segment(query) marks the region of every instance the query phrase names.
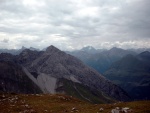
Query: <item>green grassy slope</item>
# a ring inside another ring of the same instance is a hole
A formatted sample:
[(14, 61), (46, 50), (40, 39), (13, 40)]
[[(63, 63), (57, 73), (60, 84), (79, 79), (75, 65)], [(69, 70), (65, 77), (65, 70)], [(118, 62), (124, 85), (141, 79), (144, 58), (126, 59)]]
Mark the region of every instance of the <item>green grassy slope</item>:
[(87, 87), (81, 84), (73, 82), (69, 80), (65, 79), (62, 78), (60, 81), (63, 82), (64, 85), (62, 85), (64, 86), (56, 90), (64, 90), (66, 94), (80, 99), (83, 100), (93, 103), (110, 103), (115, 102), (115, 100), (109, 97), (105, 94), (99, 91), (93, 90), (95, 91), (93, 91)]

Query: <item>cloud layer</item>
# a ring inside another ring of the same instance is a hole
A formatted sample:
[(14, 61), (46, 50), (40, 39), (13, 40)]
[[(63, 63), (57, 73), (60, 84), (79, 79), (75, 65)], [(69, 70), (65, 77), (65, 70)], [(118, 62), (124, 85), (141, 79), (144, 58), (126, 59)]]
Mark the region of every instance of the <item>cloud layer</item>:
[(84, 46), (90, 45), (99, 48), (109, 48), (115, 46), (125, 48), (131, 48), (150, 47), (150, 0), (76, 0), (15, 0), (0, 0), (0, 48), (19, 48), (22, 46), (31, 47), (29, 46), (35, 47), (41, 49), (50, 45), (54, 45), (59, 48), (63, 50), (67, 50), (78, 49)]

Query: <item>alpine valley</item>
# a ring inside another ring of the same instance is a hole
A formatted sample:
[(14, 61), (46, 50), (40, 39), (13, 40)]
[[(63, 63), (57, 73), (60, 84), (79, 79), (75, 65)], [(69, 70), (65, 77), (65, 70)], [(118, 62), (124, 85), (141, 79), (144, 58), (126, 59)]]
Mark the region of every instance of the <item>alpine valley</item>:
[(96, 49), (90, 46), (86, 47), (83, 48), (83, 49), (75, 51), (70, 52), (66, 52), (76, 57), (83, 61), (84, 63), (98, 71), (100, 73), (108, 79), (122, 88), (129, 94), (132, 99), (141, 100), (150, 99), (150, 50), (149, 48), (131, 49), (126, 50), (119, 48), (114, 47), (109, 50), (101, 49)]

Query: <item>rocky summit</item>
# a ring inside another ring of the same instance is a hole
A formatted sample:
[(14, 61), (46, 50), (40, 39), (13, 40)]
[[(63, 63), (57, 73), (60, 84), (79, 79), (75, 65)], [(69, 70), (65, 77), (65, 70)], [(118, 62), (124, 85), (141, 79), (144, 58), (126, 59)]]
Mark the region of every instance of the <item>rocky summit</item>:
[[(91, 102), (98, 103), (108, 103), (117, 100), (126, 101), (130, 100), (130, 98), (125, 91), (105, 78), (96, 71), (82, 63), (81, 61), (74, 57), (60, 50), (53, 46), (49, 46), (46, 50), (47, 51), (34, 51), (27, 49), (23, 50), (19, 55), (15, 56), (9, 55), (7, 59), (4, 59), (0, 53), (0, 61), (6, 62), (10, 62), (18, 66), (18, 67), (9, 65), (11, 68), (15, 69), (19, 67), (19, 68), (20, 73), (11, 73), (11, 71), (7, 70), (5, 66), (1, 66), (1, 69), (6, 71), (0, 72), (0, 77), (3, 78), (5, 75), (5, 79), (2, 79), (1, 78), (1, 83), (6, 82), (8, 83), (0, 86), (2, 91), (5, 89), (3, 87), (9, 87), (7, 86), (15, 77), (16, 79), (19, 77), (23, 79), (26, 77), (31, 81), (34, 87), (31, 86), (35, 91), (35, 87), (36, 87), (38, 91), (36, 93), (42, 92), (43, 93), (48, 93), (52, 94), (61, 93), (77, 97), (78, 98)], [(13, 87), (15, 88), (11, 89), (11, 92), (19, 92), (20, 87), (15, 87), (16, 86)], [(7, 72), (12, 77), (10, 77), (4, 74)], [(14, 82), (18, 82), (20, 80), (14, 80)], [(26, 85), (29, 83), (25, 82), (23, 83)], [(4, 91), (10, 91), (9, 88)], [(23, 87), (27, 90), (29, 88)], [(9, 79), (9, 81), (6, 81), (6, 79)], [(5, 56), (4, 54), (3, 52), (3, 56)], [(20, 92), (25, 93), (21, 91), (20, 91)], [(33, 92), (28, 92), (31, 93)]]

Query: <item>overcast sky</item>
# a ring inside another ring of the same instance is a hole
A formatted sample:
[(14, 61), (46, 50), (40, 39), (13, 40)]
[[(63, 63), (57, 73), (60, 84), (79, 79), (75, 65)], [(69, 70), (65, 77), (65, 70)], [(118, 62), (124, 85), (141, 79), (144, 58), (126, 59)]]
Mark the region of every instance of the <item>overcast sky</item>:
[(92, 46), (96, 48), (110, 48), (115, 46), (122, 48), (135, 48), (150, 47), (150, 0), (0, 0), (0, 48), (9, 48), (17, 49), (23, 46), (28, 47), (33, 47), (42, 49), (52, 44), (62, 50), (68, 50), (79, 49), (86, 46)]

